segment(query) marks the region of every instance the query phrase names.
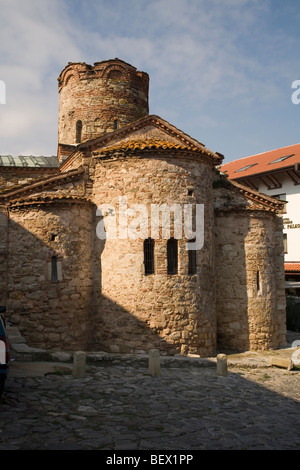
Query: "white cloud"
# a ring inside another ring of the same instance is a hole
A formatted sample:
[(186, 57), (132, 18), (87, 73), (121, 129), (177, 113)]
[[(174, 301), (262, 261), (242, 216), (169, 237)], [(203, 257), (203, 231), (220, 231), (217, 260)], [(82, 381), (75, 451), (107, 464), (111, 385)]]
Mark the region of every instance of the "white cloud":
[(6, 84), (6, 105), (0, 107), (0, 153), (22, 154), (24, 147), (47, 154), (56, 152), (56, 142), (52, 140), (54, 133), (48, 130), (50, 125), (56, 126), (57, 120), (54, 116), (57, 111), (58, 96), (56, 78), (59, 73), (59, 64), (65, 64), (69, 57), (80, 53), (74, 41), (71, 23), (68, 20), (63, 2), (56, 0), (0, 0), (1, 15), (0, 32), (0, 54), (1, 58), (0, 77)]

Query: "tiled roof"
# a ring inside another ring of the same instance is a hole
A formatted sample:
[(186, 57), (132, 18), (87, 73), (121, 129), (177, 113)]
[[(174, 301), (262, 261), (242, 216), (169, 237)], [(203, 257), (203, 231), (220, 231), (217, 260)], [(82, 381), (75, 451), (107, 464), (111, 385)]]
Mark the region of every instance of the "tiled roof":
[(243, 158), (221, 165), (221, 171), (226, 173), (230, 179), (240, 179), (264, 173), (268, 173), (272, 171), (292, 167), (297, 163), (300, 163), (300, 144), (297, 144), (290, 146)]
[(0, 166), (11, 167), (28, 167), (35, 168), (33, 167), (46, 168), (59, 168), (59, 163), (57, 157), (53, 156), (49, 157), (43, 156), (18, 156), (4, 155), (0, 155)]
[(116, 139), (120, 141), (130, 137), (133, 132), (139, 131), (145, 129), (146, 133), (149, 126), (153, 126), (179, 142), (179, 145), (186, 146), (185, 150), (190, 147), (193, 148), (197, 148), (200, 152), (213, 158), (215, 164), (220, 165), (223, 160), (224, 156), (217, 152), (213, 152), (207, 148), (204, 144), (191, 137), (158, 116), (154, 115), (147, 115), (138, 120), (105, 135), (99, 136), (93, 139), (80, 143), (61, 165), (60, 170), (65, 171), (75, 158), (78, 151), (85, 151), (85, 149), (100, 154), (103, 148), (108, 148), (110, 144), (115, 145)]
[(70, 181), (80, 179), (84, 174), (84, 170), (82, 166), (78, 168), (62, 174), (60, 172), (54, 176), (32, 181), (32, 182), (21, 185), (18, 185), (0, 190), (0, 202), (2, 200), (6, 201), (18, 199), (37, 191), (43, 191), (56, 185), (57, 184), (63, 184)]
[(300, 274), (300, 263), (296, 263), (296, 262), (294, 263), (284, 263), (285, 272), (299, 272)]
[(275, 212), (282, 212), (285, 206), (285, 202), (278, 199), (266, 195), (251, 189), (231, 179), (231, 185), (247, 198), (251, 200), (261, 206), (261, 205), (265, 207), (265, 210)]
[(181, 144), (155, 138), (149, 138), (147, 139), (142, 139), (122, 141), (114, 145), (101, 149), (101, 153), (108, 153), (118, 151), (125, 151), (148, 150), (152, 150), (150, 149), (159, 150), (184, 150), (201, 151), (198, 147), (191, 145)]

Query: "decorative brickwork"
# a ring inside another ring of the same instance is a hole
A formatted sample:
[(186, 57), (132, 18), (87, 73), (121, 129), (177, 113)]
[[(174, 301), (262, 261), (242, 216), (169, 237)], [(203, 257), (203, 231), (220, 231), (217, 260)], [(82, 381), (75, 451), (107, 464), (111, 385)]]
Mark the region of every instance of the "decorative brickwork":
[(71, 63), (61, 72), (58, 82), (60, 96), (59, 105), (58, 143), (73, 145), (113, 131), (148, 114), (148, 94), (149, 78), (146, 73), (137, 71), (134, 67), (118, 59), (94, 63), (94, 67), (84, 63)]

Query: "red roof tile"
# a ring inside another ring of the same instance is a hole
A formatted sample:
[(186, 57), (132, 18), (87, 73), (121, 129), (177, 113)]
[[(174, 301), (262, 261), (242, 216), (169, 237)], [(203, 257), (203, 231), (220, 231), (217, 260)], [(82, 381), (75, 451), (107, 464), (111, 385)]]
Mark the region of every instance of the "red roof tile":
[[(287, 168), (295, 165), (295, 163), (300, 163), (300, 144), (297, 144), (290, 146), (243, 158), (227, 163), (221, 166), (221, 171), (226, 173), (230, 179), (238, 179), (256, 175), (256, 174), (267, 173), (271, 171)], [(277, 163), (276, 160), (280, 160)]]
[(300, 272), (300, 263), (284, 263), (285, 272)]

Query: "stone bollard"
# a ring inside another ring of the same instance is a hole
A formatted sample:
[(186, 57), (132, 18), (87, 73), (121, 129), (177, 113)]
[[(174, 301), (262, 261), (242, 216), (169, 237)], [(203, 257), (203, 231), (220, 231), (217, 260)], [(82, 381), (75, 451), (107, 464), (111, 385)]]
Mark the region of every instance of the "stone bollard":
[(148, 370), (148, 374), (154, 377), (156, 377), (160, 375), (160, 355), (159, 350), (155, 349), (153, 349), (149, 351), (149, 359)]
[(222, 376), (227, 376), (227, 356), (224, 354), (218, 354), (217, 357), (217, 375)]
[(82, 378), (86, 377), (86, 353), (82, 351), (78, 351), (74, 353), (73, 362), (73, 377), (76, 378)]

